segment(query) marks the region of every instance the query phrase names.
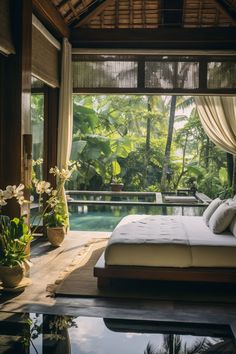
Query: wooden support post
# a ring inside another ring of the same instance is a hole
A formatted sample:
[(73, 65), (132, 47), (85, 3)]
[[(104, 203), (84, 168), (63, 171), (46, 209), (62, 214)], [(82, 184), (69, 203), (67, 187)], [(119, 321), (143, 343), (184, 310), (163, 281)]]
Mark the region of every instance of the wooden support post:
[[(24, 162), (23, 139), (23, 134), (31, 134), (31, 106), (30, 102), (31, 88), (31, 59), (32, 37), (32, 0), (11, 0), (11, 19), (13, 38), (16, 53), (4, 59), (4, 74), (2, 84), (1, 96), (4, 97), (1, 117), (2, 121), (2, 135), (3, 139), (1, 143), (2, 155), (2, 164), (3, 170), (1, 176), (1, 187), (3, 188), (9, 184), (14, 184), (25, 183)], [(9, 207), (7, 213), (11, 216), (20, 215), (20, 209), (16, 203), (9, 203)]]
[(55, 187), (55, 177), (51, 174), (49, 174), (49, 169), (57, 165), (57, 141), (58, 125), (59, 103), (59, 89), (55, 88), (47, 87), (45, 92), (44, 111), (45, 122), (44, 127), (44, 172), (43, 170), (44, 179), (50, 182)]

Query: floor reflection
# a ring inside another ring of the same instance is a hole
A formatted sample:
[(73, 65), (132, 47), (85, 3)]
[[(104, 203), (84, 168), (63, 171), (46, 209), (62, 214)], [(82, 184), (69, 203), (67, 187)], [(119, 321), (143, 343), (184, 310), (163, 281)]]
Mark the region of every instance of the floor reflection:
[(230, 328), (227, 326), (190, 325), (181, 323), (175, 324), (171, 323), (112, 319), (106, 319), (90, 317), (52, 316), (54, 315), (0, 313), (0, 354), (11, 354), (121, 354), (188, 354), (213, 353), (236, 354), (235, 343)]

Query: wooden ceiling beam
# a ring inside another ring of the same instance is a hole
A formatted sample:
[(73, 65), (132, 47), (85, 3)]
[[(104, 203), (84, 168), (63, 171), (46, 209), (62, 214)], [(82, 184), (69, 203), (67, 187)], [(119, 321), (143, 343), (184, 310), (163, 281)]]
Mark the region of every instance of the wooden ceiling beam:
[(217, 6), (219, 10), (229, 17), (230, 17), (233, 23), (236, 24), (236, 9), (234, 9), (226, 2), (228, 1), (222, 0), (215, 0)]
[(60, 10), (63, 6), (67, 4), (69, 0), (63, 0), (57, 5), (55, 6)]
[(227, 28), (176, 28), (143, 29), (87, 29), (78, 29), (72, 30), (70, 40), (74, 48), (123, 48), (140, 49), (144, 48), (155, 49), (183, 49), (224, 50), (234, 50), (236, 47), (236, 27), (231, 27)]
[(58, 35), (56, 36), (63, 37), (69, 37), (70, 33), (69, 29), (64, 21), (63, 17), (61, 16), (59, 12), (50, 1), (46, 0), (33, 0), (33, 10), (34, 12), (49, 30), (52, 31)]
[(77, 28), (88, 23), (89, 22), (94, 18), (103, 12), (109, 5), (113, 4), (113, 3), (118, 0), (104, 0), (102, 1), (98, 0), (94, 0), (89, 6), (87, 11), (80, 15), (80, 20), (79, 20), (75, 23), (74, 28)]
[[(83, 1), (79, 0), (76, 4), (73, 5), (74, 10), (76, 11), (82, 3), (83, 6)], [(65, 19), (73, 12), (70, 6), (69, 7), (69, 8), (67, 12), (66, 11), (64, 15), (63, 15)]]

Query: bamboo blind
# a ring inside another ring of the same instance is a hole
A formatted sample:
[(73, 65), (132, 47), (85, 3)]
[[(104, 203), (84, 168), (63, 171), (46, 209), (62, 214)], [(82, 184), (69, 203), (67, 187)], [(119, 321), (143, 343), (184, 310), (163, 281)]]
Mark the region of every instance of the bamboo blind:
[(32, 38), (32, 75), (46, 83), (50, 86), (55, 87), (59, 87), (59, 52), (57, 48), (33, 25)]
[(15, 53), (14, 45), (12, 39), (11, 29), (10, 8), (10, 1), (6, 0), (1, 0), (0, 22), (0, 51), (7, 55)]
[(89, 88), (88, 92), (97, 91), (117, 92), (121, 89), (124, 93), (126, 88), (130, 90), (126, 92), (147, 92), (150, 88), (153, 92), (163, 90), (169, 90), (174, 93), (180, 90), (179, 92), (199, 92), (203, 89), (205, 93), (215, 92), (214, 90), (220, 90), (224, 93), (230, 92), (226, 90), (236, 90), (236, 62), (235, 57), (213, 57), (205, 58), (194, 56), (189, 57), (181, 56), (166, 56), (162, 57), (149, 55), (145, 56), (125, 56), (119, 55), (115, 56), (97, 55), (83, 55), (73, 54), (73, 85), (75, 92), (85, 92)]

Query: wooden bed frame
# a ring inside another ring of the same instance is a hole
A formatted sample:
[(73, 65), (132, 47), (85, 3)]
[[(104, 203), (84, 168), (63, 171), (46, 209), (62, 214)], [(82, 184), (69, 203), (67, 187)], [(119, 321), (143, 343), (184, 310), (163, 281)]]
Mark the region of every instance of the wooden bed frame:
[(112, 279), (125, 279), (148, 280), (173, 281), (201, 282), (222, 283), (236, 283), (236, 268), (203, 268), (197, 267), (187, 268), (165, 267), (155, 267), (133, 266), (109, 266), (105, 264), (104, 253), (103, 253), (94, 268), (94, 276), (98, 278), (97, 283), (99, 288), (103, 288), (109, 286)]

